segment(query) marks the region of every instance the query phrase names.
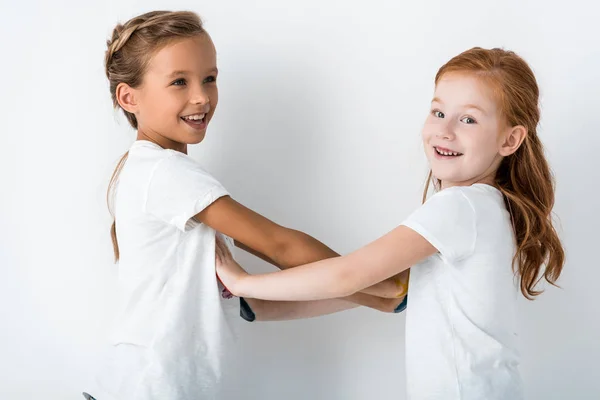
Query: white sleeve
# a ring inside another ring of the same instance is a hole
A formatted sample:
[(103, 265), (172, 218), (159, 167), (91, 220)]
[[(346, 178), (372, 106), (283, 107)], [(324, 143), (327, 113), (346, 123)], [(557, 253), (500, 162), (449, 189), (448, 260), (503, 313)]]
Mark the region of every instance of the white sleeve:
[(174, 226), (185, 232), (188, 220), (203, 210), (219, 198), (228, 195), (227, 191), (218, 181), (205, 171), (192, 159), (184, 155), (175, 154), (162, 160), (157, 164), (149, 182), (146, 195), (145, 208), (146, 212), (169, 224)]
[(438, 250), (441, 255), (450, 261), (455, 261), (470, 255), (474, 250), (477, 237), (476, 218), (475, 210), (469, 200), (459, 188), (448, 188), (437, 193), (429, 199), (406, 219), (402, 224), (410, 228), (419, 234)]

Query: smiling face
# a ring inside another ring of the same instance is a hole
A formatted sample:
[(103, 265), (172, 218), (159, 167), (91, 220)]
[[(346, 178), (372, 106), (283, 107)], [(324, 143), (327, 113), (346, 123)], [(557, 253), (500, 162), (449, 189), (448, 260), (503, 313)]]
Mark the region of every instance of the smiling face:
[(166, 45), (156, 52), (150, 60), (141, 86), (135, 89), (125, 85), (117, 90), (119, 103), (128, 111), (134, 114), (138, 122), (138, 139), (153, 141), (163, 147), (187, 152), (187, 144), (195, 144), (201, 142), (205, 137), (207, 126), (211, 119), (218, 102), (216, 52), (209, 34), (202, 34), (194, 37), (180, 39)]
[(442, 188), (454, 186), (464, 186), (476, 183), (493, 183), (496, 170), (506, 152), (506, 141), (513, 129), (507, 126), (493, 92), (482, 80), (473, 74), (452, 72), (442, 76), (436, 86), (430, 113), (427, 118), (422, 131), (422, 137), (426, 155), (429, 161), (433, 176), (442, 181)]

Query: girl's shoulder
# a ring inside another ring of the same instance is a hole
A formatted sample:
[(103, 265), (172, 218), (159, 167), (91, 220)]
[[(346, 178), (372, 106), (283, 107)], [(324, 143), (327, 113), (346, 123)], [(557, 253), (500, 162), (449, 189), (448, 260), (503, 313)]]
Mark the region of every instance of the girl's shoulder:
[(194, 159), (183, 153), (170, 149), (165, 149), (152, 142), (144, 140), (136, 140), (129, 148), (129, 155), (139, 156), (148, 159), (154, 159), (158, 161), (160, 160), (173, 158), (177, 162), (186, 162), (197, 163)]
[(501, 192), (495, 187), (487, 184), (478, 183), (467, 186), (454, 186), (440, 191), (434, 194), (428, 201), (435, 198), (440, 201), (468, 202), (473, 208), (481, 203), (488, 204), (495, 204), (504, 207), (503, 196)]
[(136, 165), (146, 170), (153, 170), (153, 174), (157, 171), (162, 169), (167, 170), (171, 173), (191, 171), (197, 171), (204, 175), (210, 175), (197, 161), (188, 155), (171, 149), (165, 149), (149, 141), (141, 140), (137, 140), (130, 147), (129, 152), (128, 163)]

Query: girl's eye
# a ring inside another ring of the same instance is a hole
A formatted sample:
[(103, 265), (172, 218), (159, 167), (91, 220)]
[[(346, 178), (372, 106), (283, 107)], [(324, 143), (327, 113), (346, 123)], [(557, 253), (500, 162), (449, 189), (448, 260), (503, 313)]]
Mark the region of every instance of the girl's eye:
[(433, 116), (437, 118), (444, 118), (445, 116), (442, 112), (437, 110), (433, 110), (432, 113)]
[(463, 122), (467, 124), (475, 124), (476, 122), (473, 118), (469, 117), (463, 117), (465, 118), (461, 119), (461, 122)]
[(211, 83), (216, 81), (216, 76), (210, 76), (204, 79), (204, 83)]
[(186, 84), (186, 83), (185, 79), (181, 78), (182, 79), (178, 79), (171, 84), (177, 86), (182, 86)]

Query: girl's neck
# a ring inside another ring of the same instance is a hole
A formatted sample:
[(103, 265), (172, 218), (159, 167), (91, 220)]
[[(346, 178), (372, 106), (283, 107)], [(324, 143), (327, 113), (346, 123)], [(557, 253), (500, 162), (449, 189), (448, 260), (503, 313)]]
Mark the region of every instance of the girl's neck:
[(174, 141), (159, 134), (149, 133), (145, 133), (142, 129), (138, 129), (137, 134), (137, 140), (143, 140), (151, 142), (165, 149), (169, 149), (177, 151), (182, 153), (187, 154), (187, 144)]
[(475, 178), (471, 180), (455, 183), (457, 182), (447, 182), (441, 181), (440, 190), (446, 189), (450, 187), (459, 186), (470, 186), (476, 184), (484, 184), (495, 187), (495, 180), (493, 175), (487, 175), (489, 176), (479, 178)]

